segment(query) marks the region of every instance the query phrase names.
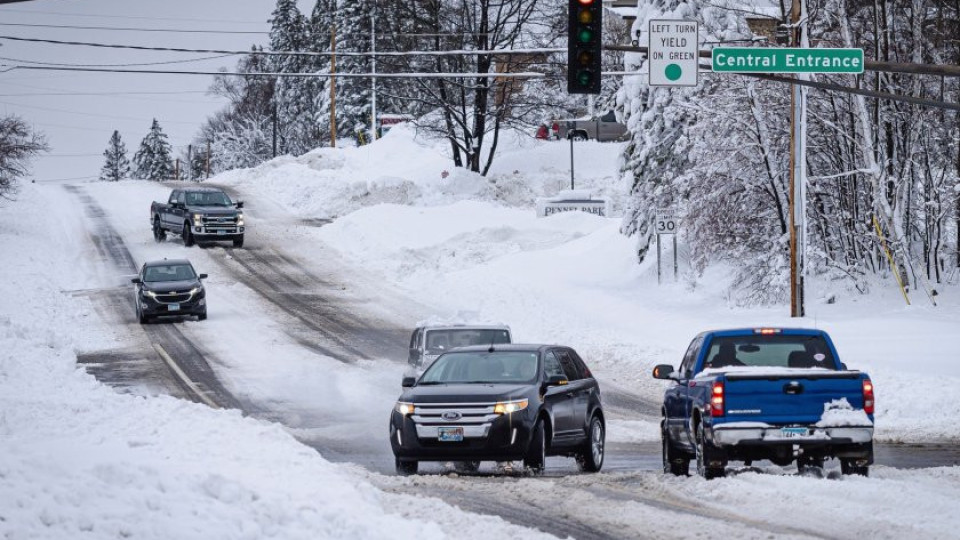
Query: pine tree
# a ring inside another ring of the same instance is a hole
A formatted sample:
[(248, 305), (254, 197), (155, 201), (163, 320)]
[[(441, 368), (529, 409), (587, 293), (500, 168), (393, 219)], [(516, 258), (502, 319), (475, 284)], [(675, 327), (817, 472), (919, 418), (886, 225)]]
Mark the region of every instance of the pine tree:
[(142, 179), (160, 181), (171, 178), (173, 174), (173, 163), (171, 157), (171, 147), (157, 120), (154, 118), (149, 132), (142, 141), (139, 149), (134, 156), (133, 160), (136, 167), (135, 177)]
[[(337, 79), (337, 132), (342, 136), (354, 136), (359, 132), (368, 132), (363, 135), (369, 140), (369, 132), (372, 109), (372, 91), (371, 82), (368, 78), (356, 77), (343, 77)], [(374, 0), (352, 0), (342, 4), (336, 12), (336, 44), (337, 52), (371, 52), (372, 15), (375, 5)], [(372, 63), (369, 56), (339, 56), (337, 60), (337, 73), (371, 73)]]
[(100, 180), (107, 181), (117, 181), (129, 177), (131, 172), (129, 159), (127, 157), (127, 151), (118, 131), (116, 129), (109, 140), (108, 147), (104, 152), (105, 162), (100, 174)]
[[(318, 145), (318, 131), (314, 121), (316, 83), (307, 77), (280, 77), (277, 81), (273, 99), (278, 125), (280, 151), (284, 153), (302, 154)], [(271, 51), (301, 52), (310, 50), (308, 46), (310, 39), (307, 19), (300, 12), (294, 0), (278, 0), (271, 17), (270, 46)], [(307, 73), (315, 71), (315, 61), (310, 57), (296, 55), (272, 57), (273, 70), (280, 73)]]
[[(313, 52), (323, 53), (331, 51), (331, 38), (336, 18), (337, 4), (336, 0), (317, 0), (310, 17), (308, 28), (308, 49)], [(330, 79), (323, 77), (314, 77), (305, 80), (309, 95), (312, 101), (313, 119), (317, 132), (318, 144), (322, 144), (330, 138)], [(312, 57), (311, 72), (325, 74), (330, 72), (331, 66), (331, 58), (324, 56)]]

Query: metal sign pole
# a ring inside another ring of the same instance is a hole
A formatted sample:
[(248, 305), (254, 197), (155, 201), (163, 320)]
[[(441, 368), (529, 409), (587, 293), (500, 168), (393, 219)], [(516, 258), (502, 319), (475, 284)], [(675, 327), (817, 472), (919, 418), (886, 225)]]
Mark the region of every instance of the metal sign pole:
[(661, 234), (656, 234), (657, 242), (657, 253), (658, 285), (662, 284), (661, 283), (661, 273), (662, 275), (661, 266)]
[(570, 189), (574, 191), (574, 139), (568, 132), (568, 137), (570, 141), (570, 164), (571, 162), (570, 169)]
[(676, 232), (673, 236), (673, 248), (674, 270), (674, 275), (675, 281), (678, 281), (678, 265), (677, 242), (677, 236)]

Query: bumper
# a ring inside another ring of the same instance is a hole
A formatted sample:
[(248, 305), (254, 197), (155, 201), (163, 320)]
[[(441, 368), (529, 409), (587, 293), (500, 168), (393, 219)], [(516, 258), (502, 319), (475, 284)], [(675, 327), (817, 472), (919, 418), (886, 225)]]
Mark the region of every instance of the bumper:
[[(174, 306), (169, 303), (161, 303), (146, 297), (141, 296), (140, 301), (140, 307), (144, 315), (151, 316), (171, 316), (198, 315), (206, 313), (206, 303), (205, 298), (193, 299), (186, 302), (181, 302)], [(172, 305), (176, 309), (171, 309)]]
[(225, 241), (243, 238), (245, 230), (245, 226), (233, 227), (219, 227), (195, 226), (190, 229), (195, 239), (210, 241), (221, 240)]
[[(525, 456), (532, 437), (533, 420), (528, 420), (525, 415), (503, 415), (491, 422), (488, 427), (478, 426), (464, 426), (464, 441), (452, 442), (438, 441), (438, 427), (430, 425), (417, 425), (409, 416), (405, 417), (393, 411), (390, 424), (390, 441), (395, 457), (419, 461), (486, 461), (490, 460), (505, 461), (520, 460)], [(451, 423), (451, 428), (457, 424)]]
[(870, 443), (873, 438), (873, 426), (852, 426), (821, 428), (810, 427), (807, 435), (785, 437), (780, 426), (741, 428), (725, 428), (721, 426), (713, 426), (712, 433), (713, 444), (720, 447), (739, 446), (776, 446), (780, 445), (817, 446), (838, 446)]

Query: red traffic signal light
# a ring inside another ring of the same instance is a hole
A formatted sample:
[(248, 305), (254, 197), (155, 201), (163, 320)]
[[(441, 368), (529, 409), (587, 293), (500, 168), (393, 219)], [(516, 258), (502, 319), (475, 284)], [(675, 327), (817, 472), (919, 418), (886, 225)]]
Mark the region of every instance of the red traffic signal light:
[(600, 0), (569, 0), (568, 7), (568, 71), (567, 76), (568, 92), (572, 94), (600, 94), (600, 87), (602, 40), (602, 15), (603, 7)]

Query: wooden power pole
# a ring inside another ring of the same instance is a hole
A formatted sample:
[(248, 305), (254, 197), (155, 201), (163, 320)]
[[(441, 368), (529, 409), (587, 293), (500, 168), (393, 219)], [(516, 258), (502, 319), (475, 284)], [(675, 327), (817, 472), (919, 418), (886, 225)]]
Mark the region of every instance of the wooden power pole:
[[(803, 317), (805, 313), (804, 304), (804, 257), (803, 234), (805, 218), (804, 211), (805, 151), (804, 147), (805, 143), (805, 101), (803, 96), (797, 96), (798, 91), (805, 92), (794, 83), (791, 87), (791, 128), (789, 201), (790, 224), (790, 240), (789, 244), (790, 256), (791, 291), (791, 317)], [(801, 0), (792, 0), (791, 15), (792, 46), (796, 47), (801, 46)]]

